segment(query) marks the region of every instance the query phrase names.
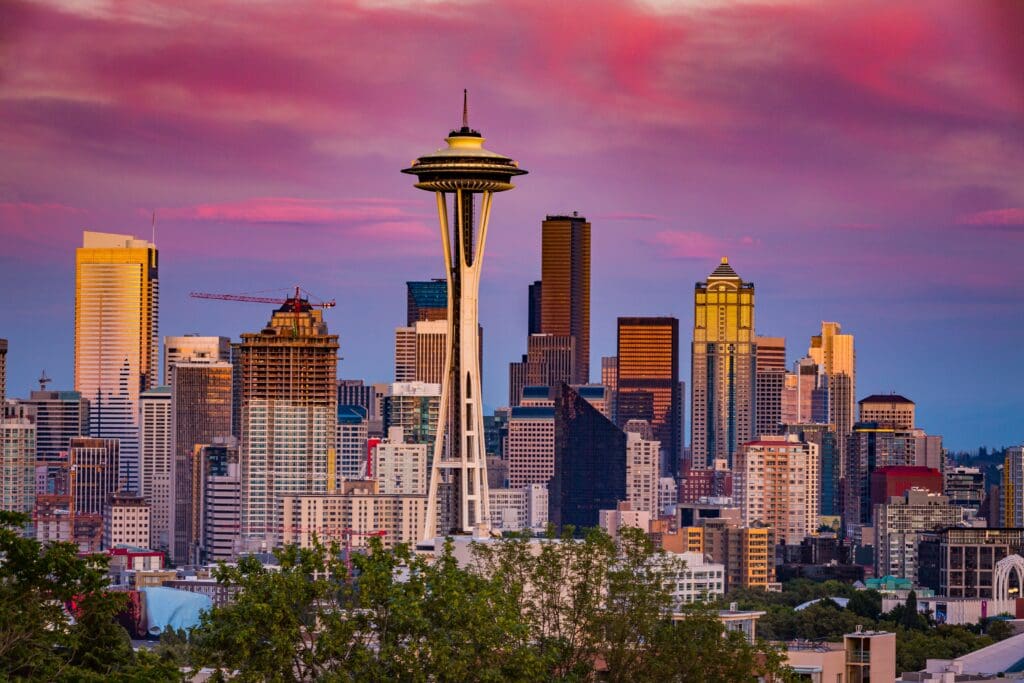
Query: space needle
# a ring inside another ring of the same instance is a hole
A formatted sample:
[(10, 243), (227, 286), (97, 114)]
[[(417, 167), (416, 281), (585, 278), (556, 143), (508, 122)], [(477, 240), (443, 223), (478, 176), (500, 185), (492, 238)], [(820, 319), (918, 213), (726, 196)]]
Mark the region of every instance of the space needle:
[(452, 521), (455, 533), (487, 535), (489, 528), (489, 509), (482, 402), (478, 315), (479, 285), (493, 194), (513, 189), (511, 177), (527, 173), (512, 159), (484, 149), (482, 135), (469, 127), (466, 91), (464, 91), (462, 127), (449, 133), (445, 139), (447, 146), (417, 159), (401, 172), (417, 176), (416, 188), (436, 193), (447, 281), (448, 331), (437, 429), (428, 488), (428, 503), (422, 539), (429, 541), (437, 536), (438, 486), (443, 481), (453, 484), (455, 517)]

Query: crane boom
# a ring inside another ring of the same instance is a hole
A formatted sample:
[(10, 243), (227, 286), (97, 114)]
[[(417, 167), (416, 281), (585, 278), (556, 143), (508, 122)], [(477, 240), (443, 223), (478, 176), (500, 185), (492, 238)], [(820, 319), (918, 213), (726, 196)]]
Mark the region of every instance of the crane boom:
[[(295, 297), (266, 297), (245, 295), (201, 292), (190, 292), (189, 296), (192, 298), (241, 302), (261, 303), (283, 305), (297, 300), (299, 295), (297, 289)], [(332, 299), (330, 300), (314, 303), (310, 303), (310, 305), (325, 309), (336, 307), (336, 301)]]

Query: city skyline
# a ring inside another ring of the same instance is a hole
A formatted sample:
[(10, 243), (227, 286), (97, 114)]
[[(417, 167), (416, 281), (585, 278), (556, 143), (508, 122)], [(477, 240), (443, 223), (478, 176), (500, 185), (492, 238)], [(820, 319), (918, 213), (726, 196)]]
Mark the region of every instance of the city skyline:
[[(287, 23), (289, 48), (258, 30), (275, 20), (273, 7), (249, 8), (203, 29), (218, 52), (205, 52), (190, 31), (228, 6), (215, 3), (201, 14), (159, 9), (145, 16), (104, 8), (13, 5), (8, 11), (11, 69), (0, 80), (0, 144), (8, 156), (0, 175), (0, 312), (8, 322), (7, 396), (27, 397), (44, 367), (55, 390), (73, 389), (74, 251), (86, 229), (149, 238), (152, 209), (161, 256), (159, 337), (192, 333), (238, 337), (264, 323), (269, 307), (189, 301), (187, 291), (250, 292), (301, 285), (340, 304), (326, 319), (342, 340), (338, 376), (390, 381), (393, 329), (403, 321), (405, 282), (443, 276), (430, 208), (394, 171), (438, 131), (457, 126), (459, 90), (469, 87), (471, 118), (535, 176), (495, 213), (480, 306), (485, 341), (484, 398), (488, 411), (507, 402), (507, 363), (520, 357), (527, 324), (525, 287), (540, 277), (540, 222), (545, 214), (577, 210), (593, 223), (591, 361), (614, 354), (617, 316), (673, 316), (685, 331), (693, 328), (691, 289), (725, 255), (758, 289), (757, 335), (786, 336), (789, 368), (823, 321), (837, 321), (857, 339), (857, 396), (894, 391), (916, 401), (920, 425), (954, 450), (1019, 443), (1024, 363), (1010, 351), (1005, 362), (993, 362), (978, 340), (1011, 340), (1024, 332), (1024, 281), (1014, 263), (1024, 247), (1024, 86), (1024, 53), (1013, 42), (1014, 10), (1007, 4), (874, 5), (864, 13), (854, 3), (836, 3), (828, 12), (800, 2), (689, 7), (608, 4), (587, 15), (526, 2), (522, 19), (500, 5), (353, 7)], [(491, 42), (523, 41), (503, 79), (485, 80), (505, 53), (460, 31), (499, 13)], [(390, 40), (399, 46), (370, 74), (337, 58), (346, 44), (368, 52)], [(422, 43), (451, 38), (422, 81), (410, 78)], [(690, 383), (686, 332), (680, 337), (680, 379)]]

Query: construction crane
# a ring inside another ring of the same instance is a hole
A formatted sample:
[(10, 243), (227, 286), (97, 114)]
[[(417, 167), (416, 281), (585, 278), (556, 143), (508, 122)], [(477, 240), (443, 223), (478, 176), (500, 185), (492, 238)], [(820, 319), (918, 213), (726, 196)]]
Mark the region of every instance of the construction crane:
[(352, 573), (352, 536), (369, 537), (382, 537), (387, 535), (386, 530), (380, 530), (369, 532), (360, 532), (350, 528), (344, 528), (339, 531), (343, 539), (343, 545), (347, 577), (351, 581)]
[(190, 292), (189, 296), (193, 298), (257, 303), (276, 304), (282, 306), (290, 304), (296, 313), (301, 311), (303, 303), (323, 309), (335, 308), (337, 302), (333, 299), (319, 302), (311, 302), (307, 299), (302, 299), (301, 294), (311, 294), (307, 291), (296, 285), (293, 297), (270, 297), (202, 292)]

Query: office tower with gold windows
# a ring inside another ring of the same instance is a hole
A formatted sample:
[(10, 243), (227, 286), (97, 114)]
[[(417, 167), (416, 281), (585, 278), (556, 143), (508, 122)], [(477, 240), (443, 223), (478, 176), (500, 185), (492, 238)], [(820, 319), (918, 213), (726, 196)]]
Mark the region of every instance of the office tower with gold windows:
[(618, 321), (617, 343), (616, 400), (616, 422), (621, 428), (630, 420), (647, 420), (651, 426), (653, 439), (660, 442), (662, 454), (661, 471), (674, 477), (679, 469), (681, 404), (678, 357), (678, 319), (671, 317), (620, 317)]
[[(570, 384), (588, 384), (590, 364), (590, 272), (591, 223), (574, 211), (572, 215), (548, 215), (542, 224), (542, 279), (539, 293), (541, 333), (561, 337), (573, 337), (575, 349), (574, 365)], [(531, 303), (535, 295), (531, 290)]]
[(731, 465), (736, 449), (754, 437), (755, 346), (754, 331), (754, 284), (743, 281), (730, 265), (726, 257), (706, 280), (695, 284), (694, 327), (692, 349), (692, 462), (695, 469), (711, 468), (717, 460)]
[(834, 425), (840, 454), (845, 454), (847, 450), (846, 443), (856, 421), (856, 359), (853, 334), (841, 334), (841, 324), (834, 322), (822, 322), (821, 334), (812, 336), (808, 356), (816, 363), (825, 377), (828, 394), (828, 422)]
[(138, 416), (139, 394), (156, 386), (158, 370), (158, 251), (153, 243), (126, 235), (85, 231), (83, 237), (83, 246), (76, 251), (75, 348), (75, 390), (90, 402), (91, 432), (94, 437), (119, 439), (120, 443), (121, 484), (136, 492), (138, 483)]

